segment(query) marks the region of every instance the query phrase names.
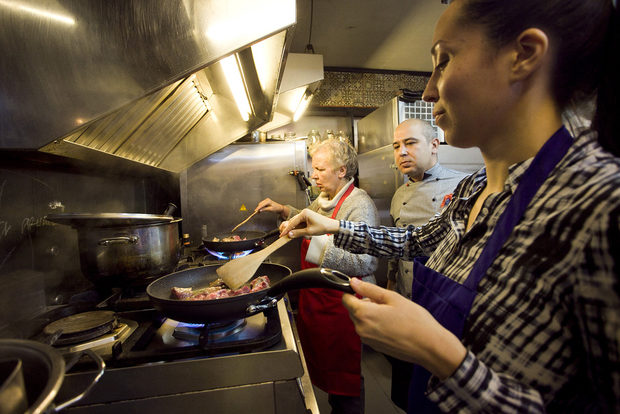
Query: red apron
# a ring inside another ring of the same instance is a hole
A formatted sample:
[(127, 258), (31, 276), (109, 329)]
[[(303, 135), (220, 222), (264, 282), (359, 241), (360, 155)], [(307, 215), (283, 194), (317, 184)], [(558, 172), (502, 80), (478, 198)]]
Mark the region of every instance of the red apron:
[[(301, 342), (312, 383), (327, 393), (355, 397), (360, 395), (361, 381), (361, 340), (356, 333), (348, 312), (341, 303), (343, 293), (332, 289), (313, 288), (299, 290), (298, 309), (296, 321)], [(304, 261), (311, 240), (303, 239), (301, 249), (301, 266), (303, 270), (317, 265)], [(354, 189), (353, 182), (336, 205), (331, 218), (335, 218), (343, 202)]]

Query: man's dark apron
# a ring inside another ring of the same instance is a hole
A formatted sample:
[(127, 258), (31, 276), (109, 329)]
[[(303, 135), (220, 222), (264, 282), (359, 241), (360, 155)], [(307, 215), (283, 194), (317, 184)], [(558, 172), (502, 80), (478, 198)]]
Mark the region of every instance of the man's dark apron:
[[(462, 285), (425, 266), (428, 258), (422, 257), (414, 259), (414, 266), (412, 290), (412, 300), (427, 309), (439, 323), (461, 339), (466, 320), (477, 292), (478, 285), (516, 225), (520, 220), (532, 198), (553, 169), (564, 156), (573, 141), (567, 130), (563, 126), (543, 145), (524, 174), (516, 190), (498, 221), (492, 234), (464, 284)], [(414, 365), (409, 391), (408, 413), (436, 413), (440, 412), (436, 405), (426, 398), (425, 393), (431, 374), (419, 365)]]
[[(313, 288), (299, 290), (298, 312), (296, 320), (299, 334), (312, 383), (327, 393), (355, 397), (360, 396), (361, 380), (361, 340), (356, 333), (348, 312), (341, 302), (343, 293), (332, 289)], [(318, 266), (304, 260), (311, 240), (303, 239), (301, 249), (302, 269)], [(335, 218), (343, 202), (355, 188), (353, 182), (340, 199), (333, 211), (331, 218)]]

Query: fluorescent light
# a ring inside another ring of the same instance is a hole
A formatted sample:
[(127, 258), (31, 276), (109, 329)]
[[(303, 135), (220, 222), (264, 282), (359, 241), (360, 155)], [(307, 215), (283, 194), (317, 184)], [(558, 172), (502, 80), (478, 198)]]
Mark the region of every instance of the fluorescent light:
[(252, 54), (256, 70), (263, 92), (265, 92), (265, 85), (267, 85), (270, 78), (274, 60), (272, 52), (270, 48), (271, 44), (271, 37), (255, 44), (251, 46)]
[(220, 61), (223, 70), (237, 106), (243, 120), (248, 122), (251, 112), (251, 108), (239, 65), (236, 55), (232, 55), (225, 58)]
[(300, 119), (300, 118), (303, 114), (307, 108), (314, 95), (310, 92), (306, 91), (302, 97), (298, 105), (293, 117), (293, 122), (295, 122)]

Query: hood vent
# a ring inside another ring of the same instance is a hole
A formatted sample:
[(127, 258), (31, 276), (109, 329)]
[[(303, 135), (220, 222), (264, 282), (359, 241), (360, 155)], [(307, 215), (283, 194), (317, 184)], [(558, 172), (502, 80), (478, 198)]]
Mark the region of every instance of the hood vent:
[[(5, 58), (0, 63), (0, 150), (36, 150), (108, 165), (130, 161), (175, 172), (183, 171), (191, 165), (270, 121), (277, 101), (277, 91), (296, 15), (295, 0), (185, 0), (176, 2), (153, 2), (149, 0), (66, 0), (61, 3), (44, 0), (26, 2), (29, 7), (19, 7), (19, 0), (0, 3), (0, 52)], [(250, 115), (240, 114), (221, 60), (230, 56), (237, 62), (251, 110)]]
[[(191, 76), (183, 81), (148, 96), (125, 108), (116, 111), (98, 122), (93, 123), (64, 138), (65, 143), (72, 143), (148, 165), (157, 167), (199, 121), (208, 113), (208, 103), (199, 92), (194, 81), (195, 76)], [(43, 150), (51, 150), (52, 146)]]

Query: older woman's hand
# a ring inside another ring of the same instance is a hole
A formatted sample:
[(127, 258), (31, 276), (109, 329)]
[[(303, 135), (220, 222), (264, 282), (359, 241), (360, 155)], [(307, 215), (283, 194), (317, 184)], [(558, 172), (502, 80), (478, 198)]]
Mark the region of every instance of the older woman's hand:
[(308, 209), (304, 209), (300, 213), (289, 220), (282, 223), (279, 228), (280, 230), (281, 236), (286, 235), (292, 238), (295, 238), (305, 236), (320, 235), (328, 233), (336, 233), (339, 229), (339, 221), (321, 215)]
[(265, 212), (272, 212), (280, 215), (281, 219), (286, 219), (290, 212), (289, 208), (268, 198), (266, 198), (258, 203), (254, 211)]
[(346, 293), (343, 297), (343, 304), (348, 309), (356, 330), (362, 341), (376, 350), (393, 356), (400, 359), (421, 365), (441, 379), (449, 377), (459, 366), (465, 357), (467, 351), (458, 338), (438, 323), (427, 310), (397, 293), (357, 279), (352, 279), (351, 286), (364, 300)]

